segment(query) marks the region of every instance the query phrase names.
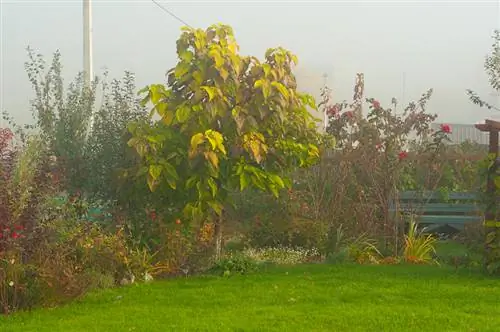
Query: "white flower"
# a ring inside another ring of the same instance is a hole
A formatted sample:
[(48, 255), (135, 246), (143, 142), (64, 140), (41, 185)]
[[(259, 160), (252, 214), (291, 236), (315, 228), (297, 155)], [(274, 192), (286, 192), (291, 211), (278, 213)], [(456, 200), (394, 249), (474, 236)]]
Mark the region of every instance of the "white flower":
[(153, 278), (147, 271), (144, 275), (144, 278), (145, 282), (149, 282), (153, 280)]
[(14, 286), (14, 282), (12, 281), (10, 281), (9, 284), (10, 287), (13, 287)]

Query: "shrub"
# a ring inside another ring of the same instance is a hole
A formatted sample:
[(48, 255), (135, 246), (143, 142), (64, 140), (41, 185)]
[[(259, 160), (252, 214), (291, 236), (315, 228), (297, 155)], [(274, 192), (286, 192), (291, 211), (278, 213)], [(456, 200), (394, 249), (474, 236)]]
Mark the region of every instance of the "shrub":
[(280, 219), (264, 220), (258, 218), (251, 227), (248, 236), (248, 244), (252, 247), (256, 248), (279, 247), (298, 247), (308, 249), (316, 249), (325, 253), (328, 241), (328, 225), (323, 222), (299, 217), (288, 219), (282, 215), (281, 217), (275, 216)]
[(293, 265), (321, 260), (321, 256), (317, 249), (311, 249), (283, 247), (276, 247), (272, 248), (260, 248), (256, 249), (250, 248), (244, 250), (242, 254), (257, 262), (266, 263), (270, 263), (280, 265)]
[(220, 274), (227, 276), (234, 274), (247, 274), (256, 271), (258, 268), (258, 264), (255, 260), (250, 257), (246, 255), (240, 254), (234, 254), (223, 258), (215, 263), (213, 267), (209, 270), (213, 273)]
[(377, 242), (369, 237), (365, 233), (351, 240), (346, 247), (347, 258), (352, 261), (356, 262), (360, 264), (378, 264), (382, 256), (380, 252), (377, 248)]
[(405, 262), (419, 264), (427, 264), (432, 262), (436, 262), (433, 256), (436, 253), (435, 246), (437, 239), (431, 234), (424, 235), (424, 230), (418, 230), (416, 221), (410, 221), (408, 232), (405, 236), (404, 254), (403, 252)]
[(21, 253), (19, 249), (15, 249), (0, 253), (0, 313), (8, 314), (20, 309), (30, 308), (39, 303), (41, 294), (39, 281), (37, 278), (37, 269), (35, 266), (23, 263)]

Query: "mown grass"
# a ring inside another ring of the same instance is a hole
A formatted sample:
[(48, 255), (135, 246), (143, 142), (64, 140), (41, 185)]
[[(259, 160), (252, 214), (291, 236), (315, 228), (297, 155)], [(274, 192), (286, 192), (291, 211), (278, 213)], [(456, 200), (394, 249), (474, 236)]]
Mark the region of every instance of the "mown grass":
[(107, 290), (87, 295), (84, 299), (56, 309), (41, 309), (0, 318), (0, 331), (255, 331), (498, 331), (500, 324), (500, 281), (469, 271), (455, 272), (453, 268), (428, 266), (380, 266), (322, 265), (318, 264), (284, 268), (275, 268), (249, 276), (182, 278)]

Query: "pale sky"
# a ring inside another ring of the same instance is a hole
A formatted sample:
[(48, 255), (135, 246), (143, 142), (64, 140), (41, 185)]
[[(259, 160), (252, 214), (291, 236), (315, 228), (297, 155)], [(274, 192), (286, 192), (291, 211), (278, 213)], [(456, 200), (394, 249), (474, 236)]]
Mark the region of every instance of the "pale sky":
[[(500, 113), (481, 109), (468, 101), (465, 90), (471, 88), (499, 107), (500, 99), (489, 86), (483, 67), (485, 57), (491, 50), (493, 30), (500, 28), (500, 1), (409, 1), (169, 1), (157, 0), (163, 5), (192, 26), (204, 28), (214, 23), (224, 23), (233, 26), (242, 53), (262, 57), (268, 47), (282, 46), (294, 52), (299, 58), (297, 73), (300, 88), (317, 96), (323, 83), (322, 75), (326, 73), (337, 100), (351, 98), (355, 73), (364, 72), (366, 97), (378, 98), (383, 104), (388, 104), (392, 97), (408, 101), (416, 99), (429, 88), (434, 88), (434, 95), (430, 104), (430, 110), (440, 115), (440, 121), (459, 123), (475, 123), (487, 117), (500, 119)], [(30, 120), (29, 101), (32, 91), (23, 66), (27, 58), (25, 49), (28, 45), (45, 55), (47, 61), (55, 50), (61, 50), (66, 84), (82, 69), (82, 0), (48, 1), (0, 0), (1, 26), (1, 84), (0, 107), (7, 110), (23, 123)], [(139, 88), (147, 84), (163, 82), (165, 72), (176, 63), (175, 43), (180, 33), (181, 23), (165, 13), (150, 0), (93, 0), (94, 69), (97, 76), (107, 67), (112, 77), (120, 77), (125, 70), (135, 72)]]

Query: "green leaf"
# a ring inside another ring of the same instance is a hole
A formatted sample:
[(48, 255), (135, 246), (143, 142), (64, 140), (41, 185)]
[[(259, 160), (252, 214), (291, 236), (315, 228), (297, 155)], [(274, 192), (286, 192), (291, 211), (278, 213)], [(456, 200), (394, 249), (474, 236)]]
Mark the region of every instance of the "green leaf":
[(249, 183), (249, 179), (247, 174), (243, 172), (240, 175), (240, 191), (242, 191), (247, 187)]
[(152, 110), (150, 116), (150, 117), (154, 115), (154, 111), (155, 112), (160, 116), (163, 118), (164, 117), (167, 110), (167, 105), (168, 104), (159, 102), (155, 106)]
[(145, 93), (149, 93), (150, 87), (151, 86), (147, 86), (143, 88), (138, 91), (137, 95), (140, 95)]
[(161, 100), (164, 96), (165, 89), (163, 85), (160, 84), (150, 85), (149, 95), (152, 103), (155, 105)]
[(156, 188), (156, 182), (152, 177), (150, 174), (148, 174), (147, 181), (148, 186), (151, 192), (154, 192)]
[(215, 198), (217, 194), (217, 189), (218, 191), (217, 185), (214, 179), (210, 177), (208, 180), (208, 184), (210, 188), (212, 193), (212, 197), (214, 197)]
[(270, 184), (269, 187), (269, 189), (273, 195), (274, 196), (277, 198), (279, 197), (279, 192), (275, 185), (274, 184)]
[(270, 87), (268, 83), (269, 82), (265, 82), (262, 86), (262, 92), (265, 100), (267, 100), (269, 98), (270, 94), (271, 90), (270, 92)]
[(277, 89), (282, 95), (285, 99), (288, 99), (290, 95), (286, 87), (282, 84), (278, 82), (272, 82), (271, 85)]
[(187, 121), (190, 115), (190, 111), (192, 110), (186, 106), (181, 106), (181, 107), (177, 109), (175, 114), (176, 116), (176, 118), (179, 123), (183, 123)]
[(170, 178), (167, 178), (167, 182), (171, 188), (175, 190), (176, 188), (176, 181)]
[(200, 71), (197, 71), (193, 72), (193, 77), (195, 81), (198, 85), (201, 85), (203, 81), (203, 77), (201, 72)]
[(175, 167), (171, 164), (165, 161), (163, 161), (162, 164), (164, 170), (171, 179), (178, 180), (179, 178), (179, 176), (177, 172)]
[(220, 216), (222, 214), (223, 210), (223, 206), (220, 202), (212, 201), (208, 201), (207, 204), (213, 209), (216, 214)]
[(179, 79), (189, 72), (190, 68), (190, 64), (186, 62), (179, 62), (175, 68), (174, 74), (176, 79)]
[(149, 142), (156, 143), (158, 144), (163, 142), (165, 138), (164, 136), (160, 135), (148, 135), (146, 138)]
[(271, 66), (268, 64), (266, 63), (262, 65), (262, 68), (264, 72), (264, 74), (266, 78), (268, 77), (271, 70)]
[(280, 176), (273, 174), (269, 174), (268, 177), (276, 186), (280, 188), (284, 188), (285, 187), (285, 183), (284, 182), (281, 178)]
[(163, 168), (161, 165), (150, 165), (149, 168), (149, 174), (152, 178), (153, 180), (157, 180), (160, 176), (162, 172)]
[(192, 61), (194, 55), (193, 54), (191, 51), (185, 50), (179, 54), (179, 57), (182, 61), (187, 63)]
[(190, 189), (194, 187), (197, 183), (199, 181), (199, 177), (195, 175), (195, 176), (190, 177), (186, 182), (186, 189)]

